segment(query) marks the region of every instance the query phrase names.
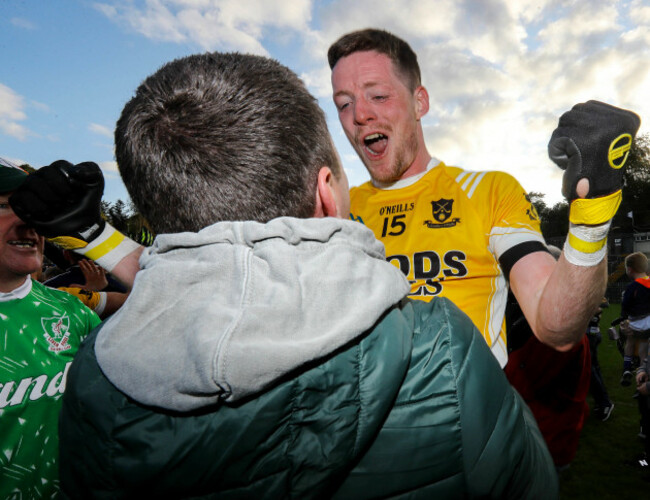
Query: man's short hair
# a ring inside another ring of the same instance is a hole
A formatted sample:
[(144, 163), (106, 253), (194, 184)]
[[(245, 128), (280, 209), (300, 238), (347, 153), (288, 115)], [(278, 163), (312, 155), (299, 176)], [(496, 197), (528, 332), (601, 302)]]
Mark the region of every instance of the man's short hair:
[(416, 55), (407, 42), (387, 31), (370, 28), (349, 33), (343, 36), (330, 46), (328, 53), (328, 60), (331, 70), (340, 59), (356, 52), (373, 51), (386, 55), (393, 63), (397, 71), (402, 77), (407, 88), (412, 92), (421, 84), (421, 74)]
[(629, 255), (625, 258), (625, 264), (626, 268), (630, 268), (633, 272), (638, 273), (646, 273), (648, 266), (648, 258), (644, 253), (640, 252), (636, 252)]
[(329, 165), (335, 176), (341, 175), (341, 166), (327, 127), (325, 115), (297, 75), (276, 61), (264, 57), (234, 53), (208, 53), (180, 58), (165, 65), (143, 82), (123, 110), (115, 131), (116, 157), (120, 173), (133, 202), (155, 232), (197, 231), (218, 221), (231, 220), (252, 220), (264, 222), (280, 216), (312, 217), (315, 209), (317, 177), (321, 167)]

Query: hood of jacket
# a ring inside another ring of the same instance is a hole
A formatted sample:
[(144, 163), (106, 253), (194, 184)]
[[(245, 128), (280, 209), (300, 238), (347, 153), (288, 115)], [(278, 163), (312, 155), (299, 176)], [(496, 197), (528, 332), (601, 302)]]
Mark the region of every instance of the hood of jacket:
[(152, 246), (144, 251), (130, 297), (118, 312), (108, 319), (98, 334), (95, 350), (101, 370), (118, 389), (142, 404), (180, 411), (188, 411), (225, 400), (235, 402), (263, 391), (279, 379), (306, 364), (324, 357), (366, 332), (391, 307), (408, 294), (409, 284), (401, 271), (386, 261), (384, 247), (364, 225), (352, 221), (332, 218), (299, 219), (284, 217), (265, 223), (249, 222), (220, 222), (195, 233), (160, 234)]

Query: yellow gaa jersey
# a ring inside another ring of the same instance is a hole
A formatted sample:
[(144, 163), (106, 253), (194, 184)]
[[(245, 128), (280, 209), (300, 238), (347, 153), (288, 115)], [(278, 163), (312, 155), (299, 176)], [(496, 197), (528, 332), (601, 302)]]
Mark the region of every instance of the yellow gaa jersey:
[(435, 296), (446, 296), (470, 317), (484, 337), (502, 367), (507, 361), (505, 326), (505, 311), (508, 289), (507, 278), (514, 263), (528, 253), (546, 249), (536, 212), (520, 184), (509, 174), (494, 171), (472, 172), (449, 166), (433, 158), (426, 173), (400, 181), (388, 188), (377, 188), (370, 182), (351, 189), (351, 219), (361, 222), (374, 231), (376, 237), (385, 244), (387, 260), (402, 270), (411, 284), (410, 298), (428, 300)]

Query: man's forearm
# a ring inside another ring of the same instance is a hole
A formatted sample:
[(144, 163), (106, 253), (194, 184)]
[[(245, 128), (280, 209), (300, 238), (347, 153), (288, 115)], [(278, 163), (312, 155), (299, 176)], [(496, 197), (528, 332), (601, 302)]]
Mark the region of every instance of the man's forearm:
[(139, 246), (134, 250), (119, 261), (117, 265), (112, 269), (111, 274), (127, 287), (129, 290), (132, 288), (136, 274), (139, 270), (139, 258), (144, 248), (143, 246)]
[(580, 340), (585, 332), (589, 320), (597, 309), (603, 297), (606, 285), (606, 259), (591, 267), (578, 266), (571, 264), (562, 255), (557, 263), (549, 253), (537, 252), (526, 256), (513, 266), (510, 276), (511, 287), (530, 326), (537, 338), (543, 343), (561, 351), (567, 350)]
[(535, 332), (540, 341), (558, 350), (568, 350), (576, 343), (580, 341), (585, 332), (589, 321), (598, 307), (605, 292), (607, 281), (607, 272), (606, 259), (602, 260), (598, 265), (590, 267), (582, 267), (571, 264), (562, 255), (555, 267), (541, 295), (537, 315), (537, 327)]

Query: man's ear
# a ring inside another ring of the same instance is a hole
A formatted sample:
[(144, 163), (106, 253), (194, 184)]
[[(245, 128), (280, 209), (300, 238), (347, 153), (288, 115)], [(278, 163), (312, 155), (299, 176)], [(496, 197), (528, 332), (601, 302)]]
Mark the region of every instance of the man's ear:
[(424, 86), (419, 86), (415, 91), (414, 95), (416, 103), (416, 116), (418, 120), (428, 113), (429, 109), (429, 98), (427, 90)]
[(325, 166), (319, 170), (317, 183), (316, 196), (316, 205), (314, 213), (314, 217), (325, 217), (330, 216), (335, 218), (338, 214), (338, 208), (337, 208), (335, 195), (333, 189), (334, 175), (330, 168)]

